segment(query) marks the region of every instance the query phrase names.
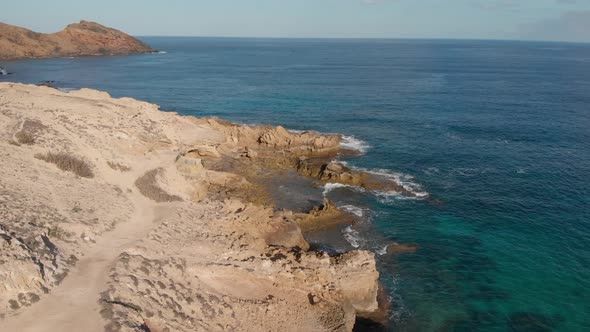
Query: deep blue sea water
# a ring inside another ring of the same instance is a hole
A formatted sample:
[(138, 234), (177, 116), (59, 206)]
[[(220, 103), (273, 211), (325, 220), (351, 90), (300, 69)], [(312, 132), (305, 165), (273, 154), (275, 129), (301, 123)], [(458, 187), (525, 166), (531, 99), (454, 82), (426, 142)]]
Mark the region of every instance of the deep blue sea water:
[(330, 192), (343, 203), (363, 208), (366, 222), (352, 235), (360, 247), (378, 252), (386, 243), (416, 244), (419, 248), (415, 254), (378, 256), (382, 279), (394, 301), (391, 331), (590, 331), (590, 44), (433, 40), (319, 40), (164, 38), (149, 37), (146, 41), (167, 54), (16, 61), (0, 64), (15, 74), (0, 79), (34, 83), (51, 79), (61, 88), (91, 87), (108, 91), (114, 96), (130, 96), (159, 104), (164, 109), (197, 116), (215, 115), (235, 122), (280, 124), (292, 129), (306, 129), (351, 135), (371, 146), (363, 156), (347, 160), (353, 166), (393, 173), (417, 190), (429, 192), (429, 199), (410, 199), (339, 189)]

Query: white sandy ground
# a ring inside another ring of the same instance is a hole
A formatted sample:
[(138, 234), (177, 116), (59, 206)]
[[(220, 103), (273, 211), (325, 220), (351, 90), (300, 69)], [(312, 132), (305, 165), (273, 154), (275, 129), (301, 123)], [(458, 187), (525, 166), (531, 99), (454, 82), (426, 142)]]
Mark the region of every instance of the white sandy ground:
[[(72, 270), (66, 279), (47, 296), (19, 316), (12, 317), (1, 323), (2, 331), (41, 332), (58, 331), (103, 331), (105, 323), (100, 314), (100, 293), (105, 290), (110, 270), (118, 256), (148, 234), (153, 227), (156, 213), (165, 210), (135, 191), (128, 195), (134, 207), (134, 212), (130, 219), (98, 239), (88, 250), (85, 255)], [(168, 158), (162, 158), (155, 163), (143, 164), (141, 169), (123, 176), (116, 176), (115, 182), (123, 184), (127, 187), (131, 187), (133, 183), (125, 183), (140, 176), (147, 170), (159, 167)]]
[(38, 332), (45, 331), (102, 331), (105, 324), (100, 314), (99, 294), (105, 289), (110, 270), (118, 256), (149, 232), (153, 224), (153, 207), (146, 203), (146, 199), (135, 195), (134, 204), (136, 211), (130, 220), (120, 226), (98, 241), (78, 263), (61, 285), (52, 290), (50, 295), (44, 298), (21, 315), (7, 319), (2, 325), (4, 331)]
[[(337, 258), (290, 249), (293, 245), (306, 246), (297, 225), (276, 216), (272, 210), (234, 200), (211, 201), (206, 198), (209, 187), (222, 185), (231, 188), (245, 183), (238, 175), (205, 170), (199, 158), (217, 158), (224, 153), (237, 158), (242, 148), (258, 149), (263, 142), (273, 148), (319, 149), (332, 143), (321, 137), (288, 133), (280, 128), (250, 129), (228, 128), (218, 123), (159, 111), (157, 106), (127, 98), (115, 99), (102, 92), (87, 90), (64, 93), (50, 88), (0, 82), (0, 227), (0, 307), (0, 331), (240, 331), (351, 331), (357, 313), (376, 311), (377, 275), (373, 254), (358, 250)], [(84, 159), (93, 165), (94, 179), (79, 178), (33, 156), (50, 151), (64, 151)], [(149, 170), (161, 169), (156, 178), (157, 185), (180, 202), (157, 202), (142, 195), (134, 183)], [(33, 144), (18, 144), (17, 133), (25, 131), (35, 138)], [(128, 166), (130, 170), (118, 170), (108, 166), (109, 161)], [(182, 157), (182, 151), (198, 151), (190, 157)], [(74, 265), (69, 258), (73, 255), (79, 260)]]

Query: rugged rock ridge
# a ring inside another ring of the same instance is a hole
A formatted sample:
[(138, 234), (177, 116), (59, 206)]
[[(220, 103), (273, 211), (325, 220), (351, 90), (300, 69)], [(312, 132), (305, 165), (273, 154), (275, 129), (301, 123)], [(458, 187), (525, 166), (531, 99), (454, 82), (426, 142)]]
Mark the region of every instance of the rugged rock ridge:
[(288, 152), (289, 156), (304, 155), (324, 155), (338, 152), (340, 148), (341, 135), (321, 135), (317, 133), (309, 131), (299, 133), (291, 132), (280, 126), (275, 127), (269, 126), (241, 126), (222, 120), (215, 118), (210, 118), (205, 120), (209, 125), (225, 133), (228, 143), (232, 143), (239, 146), (243, 146), (245, 149), (252, 148), (266, 152), (279, 150), (283, 152)]
[[(353, 252), (336, 257), (321, 253), (308, 253), (297, 247), (271, 245), (251, 233), (254, 227), (259, 230), (261, 218), (250, 218), (234, 211), (240, 210), (253, 212), (260, 217), (267, 213), (255, 207), (233, 202), (228, 206), (221, 203), (212, 202), (206, 207), (228, 212), (217, 217), (200, 219), (190, 215), (200, 210), (179, 209), (135, 248), (123, 255), (113, 269), (109, 287), (102, 295), (104, 305), (103, 314), (111, 319), (107, 329), (118, 331), (134, 331), (145, 325), (152, 331), (233, 331), (240, 330), (263, 331), (350, 331), (354, 325), (355, 313), (372, 312), (378, 308), (375, 300), (377, 275), (373, 255), (367, 252)], [(227, 236), (226, 227), (233, 229), (239, 224), (239, 237)], [(202, 253), (206, 251), (222, 253), (213, 259)], [(204, 232), (201, 223), (217, 226)], [(167, 247), (165, 253), (153, 248)]]
[(338, 162), (334, 161), (328, 161), (324, 158), (310, 158), (303, 156), (298, 159), (296, 167), (297, 171), (303, 175), (315, 178), (322, 184), (329, 183), (338, 183), (347, 185), (360, 187), (367, 190), (384, 192), (393, 191), (409, 196), (415, 196), (415, 193), (405, 188), (398, 183), (374, 174), (362, 171), (353, 170)]
[(0, 22), (0, 59), (5, 60), (27, 58), (43, 58), (69, 56), (102, 55), (123, 55), (153, 52), (152, 48), (139, 40), (115, 29), (109, 28), (94, 22), (80, 21), (79, 23), (71, 24), (61, 31), (51, 34), (38, 33), (27, 29), (6, 24)]
[[(378, 274), (373, 253), (354, 251), (334, 257), (325, 253), (309, 251), (301, 226), (320, 223), (328, 216), (341, 213), (329, 202), (307, 214), (278, 211), (251, 198), (261, 192), (249, 178), (229, 167), (225, 170), (209, 166), (234, 161), (246, 175), (246, 166), (256, 172), (265, 168), (267, 156), (281, 155), (289, 167), (301, 156), (335, 153), (340, 138), (312, 133), (291, 133), (281, 128), (236, 126), (216, 120), (185, 117), (158, 110), (159, 106), (127, 98), (114, 99), (104, 92), (86, 89), (66, 93), (50, 88), (0, 82), (0, 292), (0, 325), (5, 330), (107, 331), (351, 331), (358, 315), (367, 316), (377, 310)], [(69, 163), (60, 167), (38, 156), (50, 152), (63, 152)], [(92, 169), (92, 177), (78, 176), (76, 166), (83, 163)]]

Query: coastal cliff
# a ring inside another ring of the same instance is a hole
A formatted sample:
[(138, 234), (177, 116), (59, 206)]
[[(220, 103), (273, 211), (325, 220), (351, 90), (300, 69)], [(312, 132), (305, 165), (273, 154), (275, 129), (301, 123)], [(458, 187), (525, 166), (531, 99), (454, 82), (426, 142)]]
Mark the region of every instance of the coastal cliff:
[(39, 33), (23, 28), (6, 24), (0, 22), (0, 60), (7, 60), (27, 58), (44, 58), (70, 56), (105, 55), (125, 55), (151, 52), (155, 51), (151, 47), (121, 31), (109, 28), (94, 22), (80, 21), (79, 23), (71, 24), (61, 31), (50, 34)]
[[(105, 92), (86, 89), (66, 93), (52, 88), (0, 82), (0, 328), (17, 331), (266, 331), (352, 331), (357, 317), (369, 317), (378, 311), (378, 274), (373, 253), (357, 250), (336, 255), (310, 250), (303, 233), (333, 219), (351, 218), (328, 202), (306, 213), (276, 210), (258, 180), (262, 171), (297, 168), (303, 158), (331, 158), (340, 151), (340, 136), (290, 132), (281, 127), (235, 125), (218, 119), (202, 119), (160, 111), (158, 106), (128, 98), (113, 99)], [(350, 170), (331, 166), (333, 174)]]

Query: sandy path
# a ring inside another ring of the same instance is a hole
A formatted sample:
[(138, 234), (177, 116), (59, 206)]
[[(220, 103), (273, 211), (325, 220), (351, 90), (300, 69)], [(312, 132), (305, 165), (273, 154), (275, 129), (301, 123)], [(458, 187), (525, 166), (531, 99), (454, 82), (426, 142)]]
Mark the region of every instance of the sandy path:
[(120, 254), (139, 240), (145, 237), (149, 231), (153, 228), (155, 212), (154, 204), (137, 193), (133, 193), (130, 197), (135, 207), (135, 212), (130, 221), (121, 224), (113, 231), (104, 235), (78, 263), (60, 285), (52, 290), (50, 294), (21, 314), (4, 321), (0, 330), (5, 331), (33, 332), (48, 331), (83, 331), (87, 332), (96, 331), (103, 331), (105, 323), (100, 315), (100, 308), (99, 301), (100, 293), (106, 289), (106, 282), (112, 265)]
[[(134, 212), (128, 221), (118, 224), (114, 230), (103, 234), (79, 261), (60, 285), (51, 290), (49, 294), (42, 297), (40, 301), (18, 315), (13, 317), (8, 317), (0, 323), (0, 332), (85, 332), (104, 331), (105, 323), (100, 314), (101, 307), (99, 301), (101, 292), (105, 291), (110, 270), (119, 255), (145, 237), (156, 225), (155, 220), (161, 218), (166, 213), (167, 209), (144, 197), (135, 188), (128, 196), (134, 207)], [(163, 166), (170, 163), (176, 154), (172, 152), (165, 152), (157, 155), (152, 155), (153, 159), (147, 160), (132, 172), (108, 176), (109, 182), (121, 184), (132, 189), (134, 180), (142, 175), (148, 170)]]

